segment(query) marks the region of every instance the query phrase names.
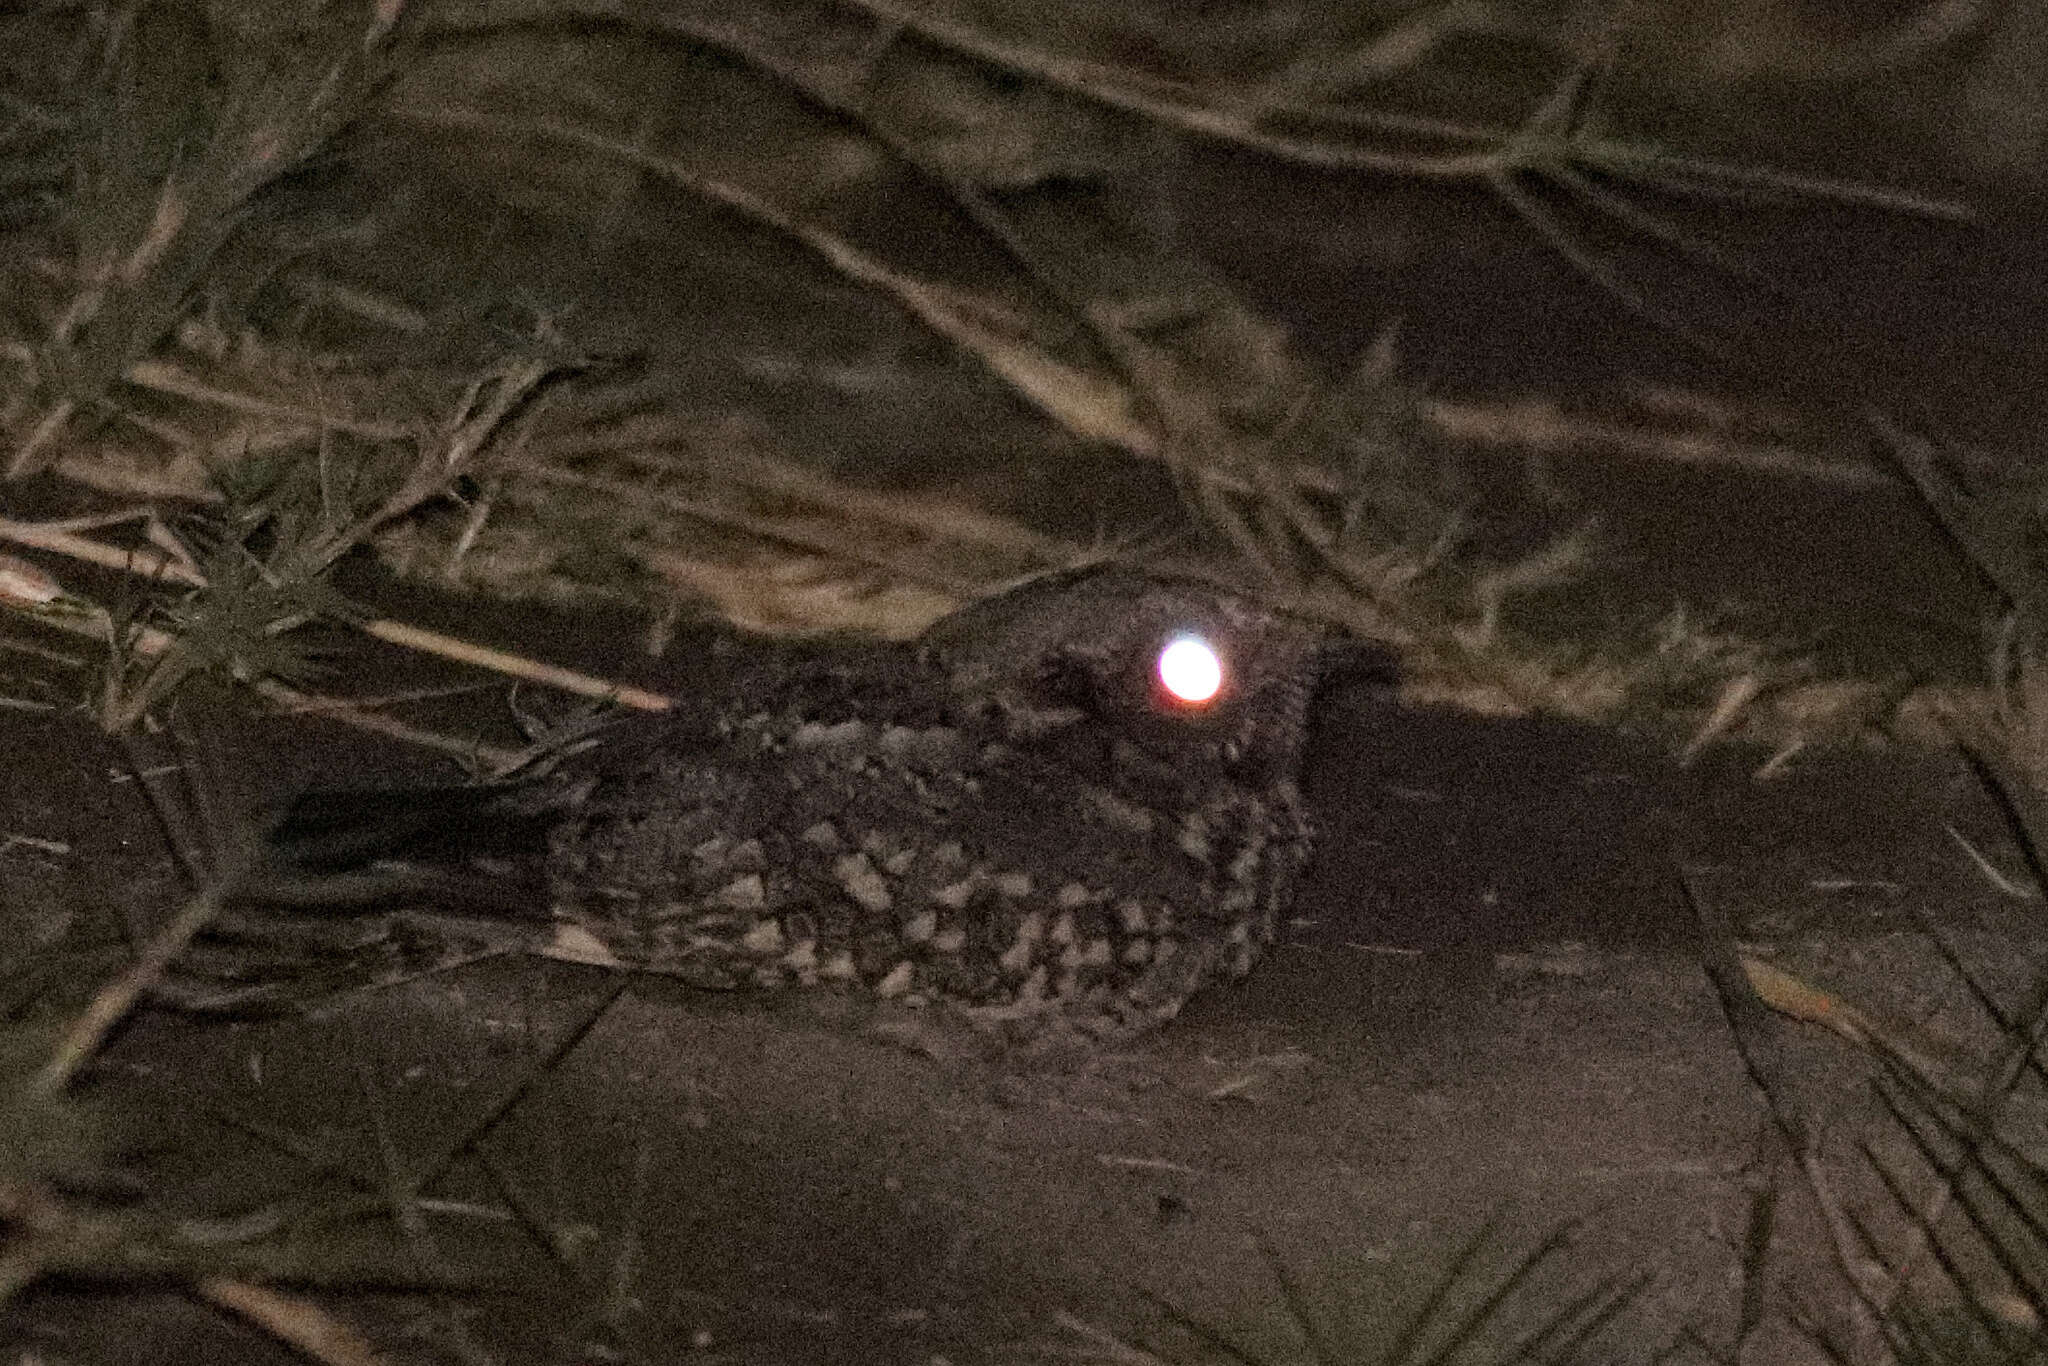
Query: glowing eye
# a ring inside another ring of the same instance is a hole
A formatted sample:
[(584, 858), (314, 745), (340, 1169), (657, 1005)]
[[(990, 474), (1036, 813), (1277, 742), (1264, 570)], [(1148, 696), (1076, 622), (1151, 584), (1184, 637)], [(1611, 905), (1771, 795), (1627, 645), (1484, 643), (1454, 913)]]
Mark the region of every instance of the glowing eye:
[(1192, 636), (1179, 636), (1168, 642), (1159, 655), (1157, 669), (1159, 681), (1168, 694), (1177, 700), (1189, 703), (1205, 703), (1214, 698), (1222, 686), (1222, 664), (1215, 651), (1205, 640)]

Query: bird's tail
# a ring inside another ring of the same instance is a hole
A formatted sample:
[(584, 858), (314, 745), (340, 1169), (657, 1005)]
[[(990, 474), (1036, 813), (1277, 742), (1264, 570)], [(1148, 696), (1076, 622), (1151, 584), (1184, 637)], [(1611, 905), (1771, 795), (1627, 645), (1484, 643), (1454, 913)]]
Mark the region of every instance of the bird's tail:
[(270, 833), (268, 847), (274, 862), (311, 873), (344, 871), (380, 861), (413, 860), (437, 864), (531, 854), (562, 806), (559, 796), (532, 784), (479, 784), (436, 788), (315, 791), (296, 798)]
[(547, 828), (559, 810), (560, 794), (538, 785), (516, 783), (437, 788), (309, 793), (293, 801), (272, 830), (256, 865), (236, 883), (228, 906), (155, 992), (164, 1003), (210, 1013), (250, 1014), (292, 1010), (348, 990), (388, 985), (494, 956), (525, 951), (547, 932), (548, 902), (543, 865)]

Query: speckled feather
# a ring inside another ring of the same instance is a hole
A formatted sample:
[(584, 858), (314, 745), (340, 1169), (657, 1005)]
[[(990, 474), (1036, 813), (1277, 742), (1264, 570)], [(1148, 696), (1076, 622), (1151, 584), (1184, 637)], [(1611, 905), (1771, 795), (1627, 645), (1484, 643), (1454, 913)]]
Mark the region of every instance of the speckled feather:
[[(1333, 672), (1392, 675), (1384, 654), (1340, 641), (1330, 630), (1200, 584), (1114, 568), (1050, 576), (947, 617), (911, 646), (852, 647), (766, 668), (669, 716), (627, 723), (539, 789), (510, 790), (503, 802), (546, 815), (544, 875), (552, 920), (527, 926), (527, 950), (569, 960), (664, 973), (723, 990), (856, 983), (891, 1001), (951, 1005), (1014, 1034), (1037, 1034), (1048, 1022), (1092, 1038), (1127, 1037), (1171, 1017), (1209, 981), (1245, 974), (1273, 934), (1311, 852), (1312, 834), (1296, 784), (1312, 697)], [(1210, 639), (1225, 659), (1225, 691), (1206, 707), (1175, 704), (1161, 692), (1152, 668), (1164, 641), (1190, 631)]]

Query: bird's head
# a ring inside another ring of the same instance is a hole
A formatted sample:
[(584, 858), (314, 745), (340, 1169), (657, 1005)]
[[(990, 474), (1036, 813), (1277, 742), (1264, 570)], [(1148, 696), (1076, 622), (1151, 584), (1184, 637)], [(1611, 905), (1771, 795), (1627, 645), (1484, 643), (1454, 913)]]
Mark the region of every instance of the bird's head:
[(1330, 625), (1267, 606), (1199, 581), (1106, 566), (1049, 575), (959, 611), (936, 624), (919, 642), (926, 662), (944, 676), (963, 708), (1017, 747), (1067, 751), (1077, 746), (1121, 746), (1125, 755), (1167, 768), (1185, 780), (1220, 778), (1253, 786), (1294, 775), (1299, 765), (1311, 703), (1319, 690), (1339, 677), (1392, 681), (1396, 666), (1385, 650), (1348, 639)]

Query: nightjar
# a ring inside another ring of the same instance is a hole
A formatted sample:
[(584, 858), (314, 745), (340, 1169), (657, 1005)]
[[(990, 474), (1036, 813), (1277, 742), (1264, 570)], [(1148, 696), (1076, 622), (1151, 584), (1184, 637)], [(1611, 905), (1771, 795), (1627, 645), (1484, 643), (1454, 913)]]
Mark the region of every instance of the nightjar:
[[(1199, 582), (1111, 566), (1049, 575), (945, 617), (911, 643), (833, 647), (771, 660), (669, 714), (618, 724), (543, 779), (371, 798), (307, 798), (279, 836), (280, 864), (334, 873), (373, 854), (409, 854), (459, 828), (527, 831), (547, 909), (524, 921), (496, 921), (526, 951), (579, 962), (668, 974), (705, 987), (761, 990), (840, 983), (909, 1005), (947, 1005), (1014, 1038), (1056, 1028), (1100, 1041), (1131, 1036), (1169, 1018), (1209, 981), (1244, 975), (1274, 933), (1312, 849), (1312, 831), (1296, 782), (1315, 694), (1338, 676), (1392, 681), (1385, 652)], [(379, 822), (403, 837), (378, 841)]]

